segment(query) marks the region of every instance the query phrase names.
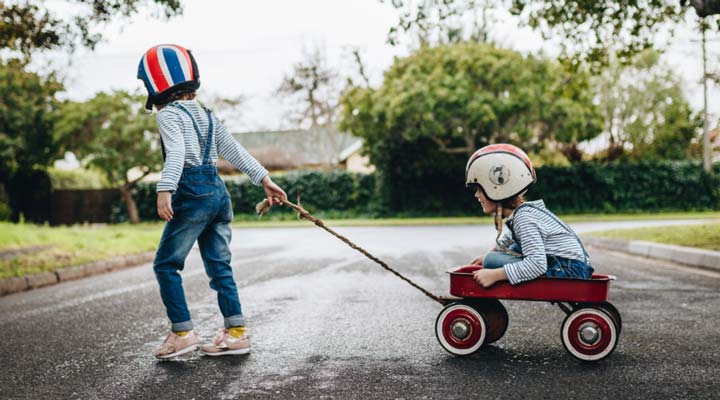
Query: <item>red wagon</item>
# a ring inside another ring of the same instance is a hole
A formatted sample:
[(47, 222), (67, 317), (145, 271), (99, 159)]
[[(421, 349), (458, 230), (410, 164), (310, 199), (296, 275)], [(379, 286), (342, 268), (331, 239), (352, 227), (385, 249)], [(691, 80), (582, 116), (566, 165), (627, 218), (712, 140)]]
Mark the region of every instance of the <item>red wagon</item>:
[(475, 282), (472, 275), (481, 266), (463, 266), (450, 271), (450, 294), (455, 297), (443, 297), (446, 306), (438, 316), (436, 322), (436, 336), (442, 347), (452, 354), (461, 356), (471, 354), (483, 346), (497, 341), (504, 335), (509, 321), (507, 311), (499, 300), (547, 301), (558, 305), (567, 315), (561, 326), (561, 341), (570, 354), (583, 361), (598, 361), (610, 355), (616, 346), (621, 330), (621, 315), (615, 307), (607, 301), (610, 281), (615, 280), (614, 276), (594, 274), (590, 280), (580, 279), (543, 277), (516, 285), (511, 285), (506, 281), (496, 283), (489, 288), (484, 288)]

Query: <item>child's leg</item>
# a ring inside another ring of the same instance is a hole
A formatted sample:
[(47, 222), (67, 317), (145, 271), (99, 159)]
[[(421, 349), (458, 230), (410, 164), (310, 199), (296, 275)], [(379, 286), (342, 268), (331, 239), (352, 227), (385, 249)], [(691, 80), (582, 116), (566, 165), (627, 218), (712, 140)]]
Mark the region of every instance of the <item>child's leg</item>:
[(184, 268), (185, 259), (204, 225), (183, 222), (178, 219), (173, 219), (166, 224), (155, 258), (153, 268), (160, 287), (160, 294), (167, 311), (167, 315), (171, 322), (173, 332), (178, 332), (191, 330), (193, 326), (185, 298), (181, 275), (177, 272)]
[(482, 267), (488, 269), (496, 269), (501, 268), (505, 265), (511, 263), (522, 261), (522, 257), (518, 257), (502, 252), (497, 251), (493, 251), (486, 254), (483, 258)]
[(245, 326), (245, 324), (234, 278), (232, 273), (230, 243), (232, 231), (227, 220), (216, 220), (207, 227), (198, 238), (198, 242), (207, 274), (210, 278), (210, 287), (217, 292), (218, 305), (224, 318), (225, 328)]
[(548, 255), (548, 266), (546, 276), (560, 277), (575, 278), (590, 279), (594, 270), (591, 266), (582, 261), (564, 258), (559, 256), (552, 255)]

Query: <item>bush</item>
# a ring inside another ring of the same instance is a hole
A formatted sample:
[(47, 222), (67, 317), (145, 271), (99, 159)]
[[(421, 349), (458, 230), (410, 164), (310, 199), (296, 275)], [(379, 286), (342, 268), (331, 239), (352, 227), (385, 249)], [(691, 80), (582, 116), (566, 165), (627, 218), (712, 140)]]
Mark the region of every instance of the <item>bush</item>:
[(714, 174), (706, 174), (698, 162), (667, 162), (645, 162), (634, 164), (613, 163), (609, 164), (591, 163), (584, 163), (567, 167), (543, 167), (537, 169), (538, 182), (528, 193), (529, 198), (542, 198), (552, 210), (563, 213), (610, 212), (684, 211), (705, 210), (716, 210), (720, 208), (720, 166), (716, 166)]
[(12, 211), (9, 205), (9, 200), (3, 184), (0, 184), (0, 222), (10, 220), (12, 213)]
[[(315, 213), (332, 213), (337, 216), (374, 215), (378, 213), (378, 207), (375, 203), (375, 177), (371, 175), (356, 174), (341, 170), (331, 171), (295, 171), (280, 175), (273, 176), (273, 180), (284, 189), (292, 202), (296, 202), (298, 193), (300, 193), (302, 205)], [(251, 183), (247, 177), (237, 179), (233, 178), (225, 179), (226, 187), (231, 197), (235, 216), (253, 216), (255, 212), (255, 205), (264, 198), (264, 191)], [(157, 219), (155, 183), (140, 183), (134, 192), (141, 220)], [(112, 220), (117, 223), (128, 220), (124, 204), (119, 201), (114, 205)], [(272, 215), (281, 218), (294, 212), (288, 208), (277, 207), (273, 209)]]
[(7, 203), (1, 202), (0, 203), (0, 222), (4, 221), (8, 221), (10, 220), (12, 211), (10, 207)]
[[(550, 209), (559, 213), (601, 213), (716, 210), (720, 209), (720, 166), (716, 166), (715, 174), (706, 174), (699, 163), (691, 162), (646, 162), (637, 164), (619, 164), (583, 163), (566, 167), (544, 166), (537, 169), (538, 182), (528, 193), (528, 199), (543, 199)], [(340, 170), (330, 171), (299, 171), (273, 176), (273, 180), (286, 190), (291, 201), (295, 202), (297, 193), (302, 193), (301, 203), (311, 212), (321, 217), (430, 216), (479, 215), (480, 210), (472, 194), (464, 186), (463, 179), (464, 163), (455, 162), (455, 158), (439, 159), (435, 158), (436, 167), (431, 175), (414, 175), (412, 166), (398, 165), (384, 174), (355, 174)], [(225, 180), (232, 200), (236, 218), (253, 218), (255, 205), (264, 198), (264, 190), (253, 185), (246, 177)], [(135, 194), (141, 219), (150, 220), (157, 219), (155, 185), (145, 183), (138, 186)], [(270, 218), (288, 219), (292, 213), (289, 208), (274, 208)], [(126, 220), (124, 206), (118, 200), (113, 213), (113, 221)]]
[(50, 176), (52, 184), (52, 188), (55, 190), (64, 189), (97, 189), (110, 188), (111, 186), (108, 182), (106, 177), (100, 172), (93, 170), (79, 168), (71, 170), (65, 170), (53, 168), (49, 168), (48, 172)]

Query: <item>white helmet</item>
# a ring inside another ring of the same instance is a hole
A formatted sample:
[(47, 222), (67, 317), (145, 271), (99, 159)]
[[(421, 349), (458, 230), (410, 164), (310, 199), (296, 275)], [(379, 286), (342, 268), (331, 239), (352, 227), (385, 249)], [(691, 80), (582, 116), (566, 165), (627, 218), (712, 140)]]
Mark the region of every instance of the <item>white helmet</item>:
[(477, 185), (481, 187), (486, 197), (493, 201), (499, 202), (525, 192), (536, 180), (535, 171), (529, 158), (525, 152), (516, 146), (508, 144), (492, 144), (484, 147), (476, 151), (470, 158), (466, 167), (466, 186)]

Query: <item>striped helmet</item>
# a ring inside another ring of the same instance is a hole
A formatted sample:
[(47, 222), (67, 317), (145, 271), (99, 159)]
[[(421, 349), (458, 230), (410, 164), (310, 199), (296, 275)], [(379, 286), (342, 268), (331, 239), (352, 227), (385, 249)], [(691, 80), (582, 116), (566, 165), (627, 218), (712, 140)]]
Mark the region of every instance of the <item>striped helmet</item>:
[(536, 181), (535, 171), (529, 158), (525, 152), (516, 146), (508, 144), (492, 144), (484, 147), (476, 151), (470, 158), (466, 167), (466, 186), (479, 186), (490, 200), (498, 202), (508, 199), (524, 192)]
[(172, 95), (183, 92), (192, 92), (198, 89), (200, 85), (198, 68), (195, 59), (190, 51), (181, 46), (172, 44), (165, 44), (155, 46), (146, 51), (140, 60), (137, 78), (142, 80), (148, 92), (148, 99), (146, 103), (146, 109), (152, 110), (153, 104), (163, 104)]

